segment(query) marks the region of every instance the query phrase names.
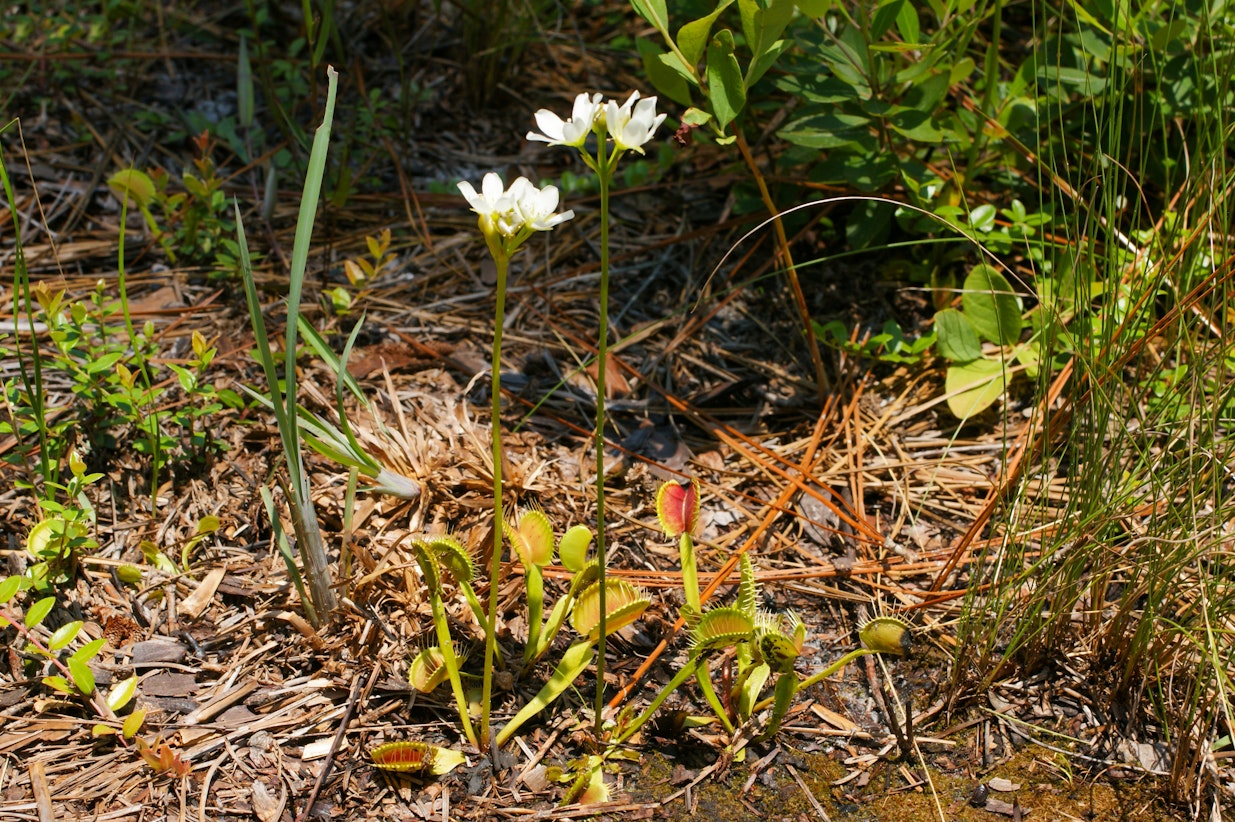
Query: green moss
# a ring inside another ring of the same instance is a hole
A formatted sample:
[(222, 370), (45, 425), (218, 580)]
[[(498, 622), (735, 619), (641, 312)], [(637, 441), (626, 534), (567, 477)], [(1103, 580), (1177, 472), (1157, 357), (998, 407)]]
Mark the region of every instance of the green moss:
[[(939, 819), (935, 801), (925, 786), (908, 787), (897, 762), (880, 762), (871, 769), (869, 779), (861, 787), (856, 779), (839, 788), (833, 785), (850, 771), (835, 758), (826, 754), (798, 752), (781, 742), (781, 751), (768, 768), (750, 781), (750, 762), (734, 764), (693, 787), (694, 815), (680, 796), (656, 813), (656, 819), (698, 822), (746, 822), (754, 817), (791, 822), (818, 817), (813, 805), (785, 765), (792, 765), (803, 783), (832, 819), (850, 822), (911, 822)], [(1143, 820), (1147, 822), (1171, 822), (1188, 818), (1182, 811), (1172, 811), (1165, 803), (1160, 785), (1149, 779), (1103, 780), (1095, 782), (1080, 775), (1068, 781), (1039, 749), (1027, 748), (981, 776), (982, 782), (1001, 777), (1021, 787), (1014, 793), (989, 792), (989, 797), (1011, 803), (1016, 800), (1034, 819)], [(655, 750), (647, 753), (637, 767), (625, 769), (625, 784), (631, 801), (643, 803), (659, 802), (674, 794), (716, 758), (715, 752), (702, 759), (698, 747), (681, 750), (688, 763)], [(946, 771), (932, 767), (930, 773), (944, 817), (949, 820), (983, 822), (1003, 818), (968, 803), (979, 779), (950, 764)], [(752, 762), (759, 757), (753, 750), (749, 757)]]

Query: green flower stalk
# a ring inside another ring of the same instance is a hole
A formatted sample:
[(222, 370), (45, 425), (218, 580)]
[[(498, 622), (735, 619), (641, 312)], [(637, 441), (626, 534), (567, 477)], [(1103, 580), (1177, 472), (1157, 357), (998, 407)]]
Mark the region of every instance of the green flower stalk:
[(549, 230), (574, 216), (572, 211), (556, 213), (560, 193), (553, 185), (538, 189), (524, 177), (519, 177), (506, 189), (497, 173), (489, 173), (483, 178), (481, 192), (477, 192), (470, 183), (460, 182), (459, 189), (478, 218), (478, 223), (497, 268), (496, 304), (491, 369), (491, 412), (494, 503), (494, 542), (489, 571), (489, 590), (482, 695), (482, 711), (479, 746), (483, 751), (490, 746), (490, 716), (499, 583), (504, 527), (502, 500), (502, 451), (500, 431), (501, 394), (500, 387), (500, 361), (507, 277), (511, 257), (534, 232)]
[[(599, 641), (597, 651), (597, 686), (594, 710), (597, 736), (602, 728), (607, 612), (605, 573), (607, 565), (604, 501), (604, 432), (608, 329), (609, 246), (609, 190), (617, 164), (626, 151), (644, 152), (643, 147), (652, 137), (667, 115), (655, 113), (656, 97), (642, 99), (636, 90), (622, 106), (612, 100), (602, 104), (602, 95), (581, 93), (575, 98), (571, 117), (566, 120), (543, 108), (534, 115), (541, 132), (528, 132), (527, 139), (574, 148), (598, 177), (601, 209), (600, 276), (596, 388), (597, 394), (595, 435), (597, 512), (597, 548), (599, 568)], [(589, 134), (595, 134), (597, 139), (594, 154), (586, 145)]]

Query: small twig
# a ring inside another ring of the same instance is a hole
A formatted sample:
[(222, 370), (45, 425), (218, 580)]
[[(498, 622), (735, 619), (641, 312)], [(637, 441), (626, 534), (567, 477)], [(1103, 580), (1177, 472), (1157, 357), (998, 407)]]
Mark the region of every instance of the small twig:
[[(354, 676), (345, 712), (341, 720), (318, 778), (302, 809), (301, 813), (296, 817), (296, 822), (303, 822), (309, 814), (325, 783), (332, 769), (334, 759), (349, 726), (360, 692), (360, 673)], [(366, 686), (366, 692), (372, 685), (380, 670), (380, 666), (375, 665), (372, 670), (369, 682)]]
[(802, 779), (794, 766), (791, 764), (786, 763), (785, 767), (795, 780), (820, 818), (826, 822), (830, 822), (830, 818), (821, 804), (809, 788)]
[(33, 760), (29, 763), (28, 772), (30, 780), (32, 793), (35, 799), (39, 818), (39, 822), (56, 822), (56, 818), (46, 777), (44, 765), (41, 760)]

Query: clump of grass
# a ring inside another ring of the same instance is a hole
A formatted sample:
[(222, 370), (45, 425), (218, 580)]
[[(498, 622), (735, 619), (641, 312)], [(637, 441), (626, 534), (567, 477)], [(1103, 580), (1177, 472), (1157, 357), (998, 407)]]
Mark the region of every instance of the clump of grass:
[[(299, 307), (317, 206), (325, 165), (333, 114), (337, 74), (331, 67), (324, 118), (315, 135), (298, 218), (291, 263), (284, 350), (284, 377), (280, 380), (266, 330), (252, 273), (252, 267), (238, 204), (236, 214), (241, 267), (252, 324), (280, 435), (288, 477), (284, 490), (290, 508), (298, 546), (304, 559), (304, 574), (309, 584), (310, 598), (303, 599), (308, 619), (316, 626), (335, 609), (337, 600), (303, 460), (296, 385), (296, 357)], [(268, 492), (263, 488), (263, 495), (289, 572), (299, 585), (300, 576), (279, 527), (279, 520)]]
[[(1160, 726), (1170, 750), (1170, 790), (1176, 799), (1219, 806), (1209, 755), (1235, 741), (1230, 702), (1235, 649), (1230, 640), (1235, 598), (1226, 579), (1230, 572), (1229, 524), (1235, 517), (1230, 430), (1235, 417), (1235, 361), (1225, 340), (1235, 249), (1228, 192), (1235, 186), (1235, 170), (1229, 166), (1231, 125), (1221, 105), (1203, 108), (1185, 131), (1187, 164), (1163, 155), (1177, 136), (1174, 118), (1161, 106), (1142, 113), (1129, 105), (1131, 88), (1145, 82), (1155, 55), (1142, 49), (1137, 60), (1109, 72), (1103, 93), (1085, 110), (1084, 161), (1062, 153), (1065, 141), (1044, 137), (1040, 152), (1056, 181), (1054, 210), (1072, 215), (1055, 229), (1066, 238), (1051, 252), (1058, 269), (1070, 272), (1071, 307), (1084, 321), (1065, 323), (1058, 304), (1043, 298), (1034, 321), (1048, 341), (1072, 354), (1062, 401), (1029, 421), (1039, 436), (1026, 450), (1032, 460), (993, 522), (1003, 541), (975, 564), (958, 655), (958, 678), (971, 677), (983, 689), (1016, 669), (1035, 670), (1065, 658), (1084, 669), (1099, 711), (1124, 712)], [(1198, 85), (1230, 100), (1229, 74), (1213, 61), (1196, 63)], [(1206, 20), (1188, 19), (1201, 54), (1222, 51)], [(1139, 129), (1164, 135), (1159, 147), (1130, 140)], [(1053, 376), (1045, 369), (1038, 376), (1043, 397)], [(1130, 49), (1137, 41), (1126, 31), (1116, 38)]]

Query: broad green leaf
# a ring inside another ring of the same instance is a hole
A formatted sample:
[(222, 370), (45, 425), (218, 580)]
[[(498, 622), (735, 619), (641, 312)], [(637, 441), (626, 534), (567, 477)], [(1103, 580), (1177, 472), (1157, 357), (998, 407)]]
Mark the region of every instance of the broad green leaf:
[(935, 319), (938, 350), (940, 355), (953, 362), (968, 362), (978, 359), (981, 355), (981, 345), (979, 337), (965, 315), (955, 309), (949, 308), (936, 312)]
[(110, 726), (102, 724), (96, 724), (92, 726), (91, 732), (92, 738), (96, 738), (115, 735), (116, 731)]
[(708, 94), (719, 129), (723, 132), (728, 125), (734, 120), (745, 106), (745, 89), (740, 69), (734, 53), (734, 40), (732, 32), (724, 28), (714, 36), (708, 50), (706, 73), (708, 85)]
[(631, 0), (631, 5), (636, 12), (656, 28), (662, 35), (668, 38), (668, 14), (665, 0)]
[(83, 625), (82, 621), (78, 620), (63, 625), (52, 634), (47, 643), (48, 650), (54, 652), (66, 647), (77, 635)]
[(678, 57), (670, 52), (663, 52), (649, 40), (639, 38), (636, 43), (646, 75), (656, 90), (661, 94), (683, 105), (689, 105), (691, 101), (690, 83), (694, 82), (693, 78), (689, 81)]
[(107, 641), (105, 637), (101, 637), (93, 640), (80, 648), (71, 655), (70, 661), (77, 660), (86, 663), (93, 659), (100, 651)]
[(815, 182), (840, 184), (850, 186), (864, 192), (875, 192), (892, 182), (901, 170), (894, 153), (883, 151), (852, 152), (846, 151), (835, 151), (830, 153), (827, 159), (812, 170), (811, 177)]
[(681, 118), (681, 122), (686, 125), (696, 127), (705, 125), (712, 120), (712, 115), (708, 112), (695, 107), (691, 107), (684, 112)]
[(928, 112), (915, 109), (895, 107), (885, 115), (888, 124), (896, 131), (913, 140), (924, 143), (937, 143), (943, 139), (943, 133)]
[(980, 358), (970, 362), (951, 365), (946, 372), (945, 391), (949, 395), (947, 402), (950, 410), (958, 418), (963, 420), (986, 409), (1002, 395), (1005, 389), (1008, 375), (1002, 362)]
[(145, 708), (135, 709), (124, 721), (121, 732), (124, 738), (129, 739), (133, 738), (139, 731), (143, 723), (147, 712)]
[(857, 150), (876, 147), (876, 141), (869, 129), (870, 119), (863, 116), (835, 111), (825, 113), (809, 115), (790, 122), (777, 133), (789, 143), (809, 148), (826, 149), (846, 148)]
[(172, 369), (177, 376), (178, 381), (182, 389), (187, 393), (191, 393), (196, 389), (197, 383), (196, 375), (187, 368), (171, 363), (166, 363), (167, 366)]
[(760, 54), (751, 64), (748, 70), (745, 81), (747, 88), (753, 87), (776, 62), (782, 54), (790, 48), (793, 44), (791, 40), (785, 39), (776, 41), (767, 49)]
[(997, 213), (997, 209), (992, 204), (982, 204), (973, 209), (968, 215), (967, 219), (970, 225), (976, 230), (981, 232), (988, 233), (995, 229), (995, 220)]
[(74, 694), (74, 689), (64, 677), (58, 676), (50, 676), (42, 678), (42, 683), (46, 686), (64, 694)]
[(855, 249), (868, 248), (886, 242), (895, 210), (892, 204), (880, 201), (863, 201), (857, 205), (846, 220), (845, 235), (850, 247)]
[(912, 2), (904, 2), (896, 19), (897, 29), (905, 43), (910, 44), (918, 43), (920, 32), (919, 16), (917, 10)]
[(713, 12), (703, 17), (685, 24), (679, 29), (676, 42), (679, 49), (686, 58), (692, 67), (696, 67), (704, 54), (712, 27), (716, 19), (734, 0), (722, 0)]
[(803, 15), (812, 18), (817, 19), (823, 16), (834, 4), (834, 0), (797, 0), (796, 6)]
[(904, 0), (888, 0), (877, 7), (871, 19), (869, 30), (867, 36), (871, 42), (881, 39), (894, 23), (898, 22), (902, 8), (906, 4)]
[(6, 603), (12, 599), (20, 589), (21, 585), (21, 576), (10, 576), (0, 581), (0, 603)]
[(46, 617), (54, 606), (56, 601), (55, 596), (49, 596), (36, 601), (28, 610), (24, 619), (24, 623), (27, 628), (33, 628), (40, 624)]
[(111, 687), (105, 702), (113, 712), (117, 712), (130, 702), (135, 694), (138, 683), (138, 676), (135, 674)]
[(95, 688), (94, 676), (89, 666), (83, 661), (75, 657), (70, 657), (67, 663), (73, 683), (80, 692), (88, 696), (94, 692)]
[[(785, 48), (776, 46), (780, 37), (794, 14), (793, 0), (738, 0), (743, 30), (752, 58), (745, 80), (746, 87), (750, 88), (771, 65), (766, 58), (771, 55), (772, 63)], [(757, 77), (754, 69), (761, 66)]]
[(1023, 326), (1021, 301), (1003, 275), (987, 264), (982, 264), (975, 267), (966, 278), (963, 286), (962, 303), (966, 316), (975, 330), (982, 338), (1003, 346), (1010, 345), (1018, 341)]

